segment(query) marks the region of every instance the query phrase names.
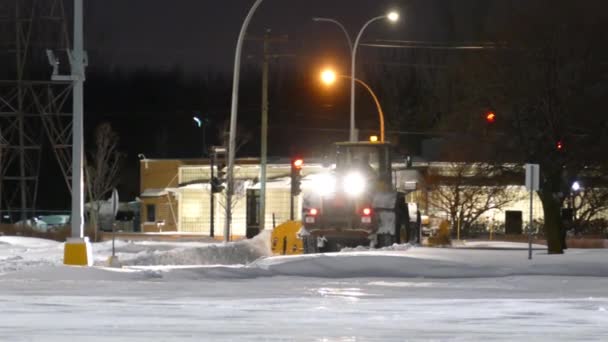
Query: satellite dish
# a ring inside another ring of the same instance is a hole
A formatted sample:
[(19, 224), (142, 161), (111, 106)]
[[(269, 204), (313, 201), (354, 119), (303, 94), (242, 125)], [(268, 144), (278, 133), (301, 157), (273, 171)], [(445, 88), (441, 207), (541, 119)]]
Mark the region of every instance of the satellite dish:
[(116, 188), (115, 187), (112, 191), (112, 194), (110, 200), (112, 208), (113, 217), (115, 218), (117, 214), (119, 205), (119, 197), (118, 192)]

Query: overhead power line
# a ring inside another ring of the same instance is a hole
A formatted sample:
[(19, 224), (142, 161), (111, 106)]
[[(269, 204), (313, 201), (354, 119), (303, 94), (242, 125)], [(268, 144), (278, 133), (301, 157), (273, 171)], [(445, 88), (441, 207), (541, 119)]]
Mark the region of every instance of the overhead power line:
[(422, 41), (400, 40), (377, 40), (372, 43), (363, 43), (362, 46), (380, 48), (396, 48), (419, 49), (442, 50), (490, 50), (506, 48), (506, 45), (502, 43), (488, 42), (462, 43), (457, 43), (459, 44), (444, 42)]

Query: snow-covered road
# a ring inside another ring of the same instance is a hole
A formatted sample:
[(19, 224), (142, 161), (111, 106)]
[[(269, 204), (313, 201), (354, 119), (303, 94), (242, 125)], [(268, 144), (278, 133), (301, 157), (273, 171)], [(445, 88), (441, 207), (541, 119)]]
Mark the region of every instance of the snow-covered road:
[[(357, 251), (316, 256), (263, 257), (251, 263), (251, 258), (264, 253), (255, 242), (228, 245), (137, 243), (120, 242), (118, 250), (122, 260), (133, 266), (121, 269), (67, 267), (60, 265), (61, 244), (33, 239), (0, 237), (0, 315), (0, 341), (126, 340), (130, 341), (369, 341), (440, 340), (604, 340), (608, 333), (608, 253), (602, 250), (572, 250), (562, 256), (547, 256), (543, 250), (536, 250), (533, 262), (526, 260), (527, 252), (520, 250), (468, 250), (412, 248), (401, 246), (386, 251)], [(107, 244), (96, 245), (97, 259), (100, 265), (109, 252)], [(211, 257), (222, 265), (207, 265), (199, 259)], [(234, 263), (244, 257), (242, 264)]]

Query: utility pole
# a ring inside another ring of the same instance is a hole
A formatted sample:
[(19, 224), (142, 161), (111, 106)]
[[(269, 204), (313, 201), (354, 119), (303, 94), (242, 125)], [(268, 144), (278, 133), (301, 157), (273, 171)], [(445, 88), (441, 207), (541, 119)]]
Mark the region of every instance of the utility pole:
[[(259, 222), (259, 227), (260, 231), (265, 229), (265, 215), (266, 211), (265, 207), (266, 191), (266, 186), (267, 150), (268, 120), (268, 111), (269, 107), (268, 100), (269, 68), (270, 60), (276, 58), (287, 56), (290, 55), (282, 55), (270, 54), (270, 49), (271, 43), (284, 43), (288, 40), (286, 35), (271, 37), (271, 29), (266, 29), (263, 39), (263, 56), (262, 79), (262, 97), (261, 120), (261, 146), (260, 169), (260, 187)], [(252, 37), (248, 37), (247, 40), (261, 40), (258, 38)]]
[(84, 235), (83, 225), (84, 217), (83, 213), (84, 209), (83, 194), (83, 159), (84, 155), (83, 148), (83, 85), (85, 78), (85, 58), (83, 32), (83, 0), (74, 0), (74, 38), (72, 56), (73, 102), (73, 126), (72, 167), (72, 212), (71, 223), (72, 237), (78, 237), (82, 238)]

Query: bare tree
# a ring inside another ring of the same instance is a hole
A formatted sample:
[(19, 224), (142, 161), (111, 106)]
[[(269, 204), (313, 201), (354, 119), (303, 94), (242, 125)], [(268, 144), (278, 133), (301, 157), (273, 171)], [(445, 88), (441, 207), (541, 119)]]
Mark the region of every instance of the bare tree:
[(114, 189), (118, 182), (118, 176), (123, 156), (118, 150), (119, 137), (109, 123), (103, 123), (96, 128), (95, 133), (95, 147), (87, 154), (85, 173), (88, 198), (91, 206), (90, 216), (91, 222), (95, 230), (95, 239), (97, 239), (97, 235), (99, 220), (99, 215), (102, 200)]
[[(241, 126), (237, 126), (237, 130), (239, 133), (236, 138), (235, 145), (235, 153), (237, 152), (246, 144), (252, 139), (252, 135), (250, 131)], [(229, 132), (230, 126), (229, 128), (230, 122), (227, 120), (223, 122), (223, 123), (218, 133), (220, 142), (221, 141), (224, 146), (228, 147)]]
[(608, 210), (608, 189), (604, 187), (600, 188), (585, 188), (579, 193), (573, 194), (571, 198), (571, 207), (573, 208), (575, 215), (573, 222), (573, 226), (576, 232), (579, 233), (588, 228), (593, 220), (602, 218), (600, 215)]
[[(235, 191), (232, 197), (231, 204), (231, 209), (236, 208), (240, 201), (246, 198), (246, 181), (242, 180), (235, 180)], [(218, 203), (222, 208), (226, 209), (226, 191), (223, 191), (219, 198)], [(234, 178), (238, 177), (238, 173), (236, 173)]]
[(447, 214), (455, 231), (459, 227), (463, 230), (467, 230), (484, 214), (492, 210), (503, 208), (517, 199), (506, 185), (500, 183), (503, 172), (492, 165), (484, 163), (447, 163), (446, 167), (440, 170), (436, 169), (428, 172), (426, 182), (430, 189), (429, 205)]
[(478, 54), (463, 66), (459, 84), (463, 91), (462, 102), (470, 106), (461, 106), (461, 112), (481, 112), (485, 106), (496, 110), (498, 117), (497, 123), (490, 133), (497, 137), (491, 142), (498, 162), (536, 163), (540, 165), (540, 189), (537, 193), (543, 205), (544, 227), (549, 253), (562, 253), (565, 247), (565, 228), (560, 213), (569, 195), (572, 182), (585, 174), (589, 167), (600, 170), (603, 175), (608, 168), (608, 164), (603, 156), (608, 146), (608, 124), (603, 115), (608, 88), (607, 39), (602, 33), (608, 17), (608, 2), (592, 0), (585, 1), (585, 6), (567, 1), (534, 0), (528, 2), (525, 8), (512, 5), (497, 22), (494, 41), (503, 42), (506, 47)]
[[(246, 182), (243, 180), (237, 180), (238, 176), (238, 169), (235, 170), (234, 192), (232, 196), (230, 208), (232, 212), (236, 207), (246, 196)], [(252, 139), (252, 133), (240, 127), (237, 131), (241, 132), (237, 135), (235, 147), (237, 152), (248, 142)], [(223, 146), (228, 146), (229, 132), (229, 121), (225, 121), (219, 131), (219, 137), (223, 144)], [(225, 187), (223, 192), (221, 192), (217, 202), (221, 208), (226, 209), (227, 198), (227, 192)], [(219, 170), (227, 164), (222, 165), (216, 165)]]

